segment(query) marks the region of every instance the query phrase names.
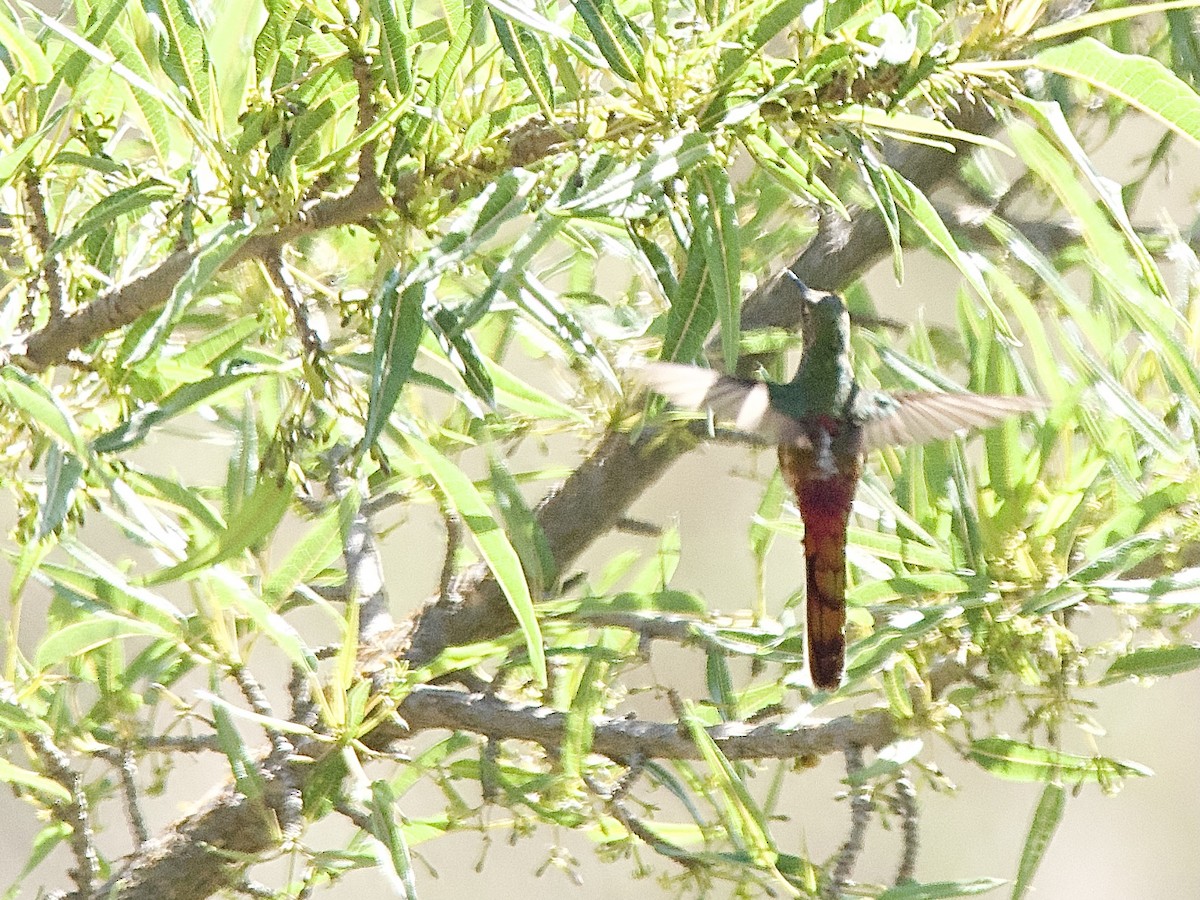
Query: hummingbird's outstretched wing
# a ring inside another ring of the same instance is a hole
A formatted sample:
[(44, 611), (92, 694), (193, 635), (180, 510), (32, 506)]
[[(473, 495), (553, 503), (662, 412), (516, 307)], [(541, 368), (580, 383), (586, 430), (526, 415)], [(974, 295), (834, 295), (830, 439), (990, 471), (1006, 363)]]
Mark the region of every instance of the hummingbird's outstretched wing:
[(932, 440), (945, 439), (964, 429), (989, 427), (1012, 415), (1039, 410), (1045, 407), (1045, 402), (1031, 397), (956, 393), (899, 392), (892, 394), (874, 392), (858, 400), (855, 412), (862, 424), (864, 453), (890, 445), (921, 444)]
[(711, 410), (715, 419), (729, 424), (736, 430), (773, 445), (809, 446), (796, 420), (771, 408), (768, 386), (765, 382), (729, 376), (702, 367), (665, 362), (649, 362), (630, 367), (629, 372), (641, 383), (671, 400), (678, 407), (691, 410)]

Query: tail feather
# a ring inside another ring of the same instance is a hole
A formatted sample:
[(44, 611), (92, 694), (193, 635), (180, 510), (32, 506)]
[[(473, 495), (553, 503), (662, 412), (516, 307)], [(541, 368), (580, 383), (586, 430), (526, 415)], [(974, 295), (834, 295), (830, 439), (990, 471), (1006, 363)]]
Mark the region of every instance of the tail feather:
[(848, 472), (840, 472), (830, 477), (810, 477), (814, 469), (811, 450), (781, 445), (778, 452), (784, 480), (795, 494), (805, 527), (804, 542), (806, 560), (807, 634), (808, 662), (814, 685), (821, 690), (835, 690), (841, 683), (845, 657), (845, 639), (843, 633), (845, 618), (846, 565), (845, 552), (848, 521), (859, 472), (857, 459)]
[(845, 653), (845, 639), (843, 633), (845, 621), (845, 578), (844, 541), (839, 547), (811, 548), (806, 540), (807, 602), (807, 642), (810, 671), (815, 687), (825, 690), (835, 690), (840, 684), (843, 672)]

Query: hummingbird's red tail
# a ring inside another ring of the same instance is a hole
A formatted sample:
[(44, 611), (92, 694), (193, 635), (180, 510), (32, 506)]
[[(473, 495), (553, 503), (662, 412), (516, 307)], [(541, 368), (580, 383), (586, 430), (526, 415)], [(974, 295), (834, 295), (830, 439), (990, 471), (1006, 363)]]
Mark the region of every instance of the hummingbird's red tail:
[(858, 478), (857, 471), (822, 477), (816, 473), (812, 450), (780, 445), (779, 460), (785, 481), (795, 494), (805, 529), (807, 619), (806, 624), (809, 668), (815, 687), (825, 690), (834, 690), (840, 685), (845, 659), (845, 640), (844, 636), (846, 571), (845, 550), (849, 515)]

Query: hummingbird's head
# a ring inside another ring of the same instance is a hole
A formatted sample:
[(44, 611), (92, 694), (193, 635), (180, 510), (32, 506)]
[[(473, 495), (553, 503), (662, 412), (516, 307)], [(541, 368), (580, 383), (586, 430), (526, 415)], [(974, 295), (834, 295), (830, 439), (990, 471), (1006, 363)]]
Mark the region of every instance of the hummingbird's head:
[(802, 332), (806, 349), (815, 343), (825, 347), (838, 347), (849, 342), (849, 317), (844, 303), (838, 295), (807, 289), (802, 310)]

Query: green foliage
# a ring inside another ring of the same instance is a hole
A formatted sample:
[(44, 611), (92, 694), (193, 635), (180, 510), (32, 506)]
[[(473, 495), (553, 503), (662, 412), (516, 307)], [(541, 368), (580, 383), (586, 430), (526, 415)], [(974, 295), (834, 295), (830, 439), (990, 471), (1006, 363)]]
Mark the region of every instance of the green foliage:
[[(278, 827), (213, 855), (212, 867), (246, 867), (285, 845), (297, 862), (276, 895), (297, 896), (359, 867), (378, 867), (400, 895), (419, 895), (415, 845), (458, 831), (483, 831), (501, 806), (515, 836), (547, 824), (591, 835), (604, 858), (629, 857), (686, 891), (919, 898), (971, 896), (998, 888), (998, 878), (840, 884), (846, 849), (796, 846), (779, 828), (781, 784), (846, 743), (792, 710), (847, 716), (878, 754), (846, 780), (868, 814), (903, 808), (908, 772), (944, 785), (926, 750), (939, 743), (991, 776), (1046, 784), (1013, 876), (1015, 898), (1031, 891), (1073, 790), (1114, 789), (1145, 766), (1067, 748), (1096, 731), (1084, 693), (1194, 671), (1200, 532), (1200, 269), (1187, 222), (1149, 228), (1137, 214), (1140, 193), (1174, 153), (1192, 161), (1200, 143), (1200, 53), (1188, 4), (1107, 5), (1050, 23), (1043, 4), (842, 0), (378, 0), (195, 4), (187, 0), (77, 0), (59, 15), (22, 3), (0, 6), (0, 480), (17, 510), (3, 548), (12, 568), (0, 712), (6, 748), (0, 776), (46, 825), (20, 878), (41, 877), (56, 845), (71, 847), (81, 879), (88, 818), (117, 831), (133, 761), (152, 773), (132, 793), (183, 783), (181, 749), (222, 753), (233, 789), (270, 810)], [(944, 444), (886, 450), (869, 460), (850, 536), (848, 680), (836, 693), (814, 694), (803, 670), (802, 581), (768, 584), (768, 558), (803, 532), (767, 454), (754, 521), (719, 521), (757, 573), (732, 602), (676, 579), (687, 531), (626, 520), (628, 506), (698, 431), (624, 393), (620, 370), (633, 356), (703, 362), (725, 371), (781, 370), (797, 317), (770, 305), (770, 278), (784, 266), (820, 273), (851, 302), (859, 379), (890, 390), (969, 390), (1045, 397), (1047, 412)], [(883, 254), (901, 277), (918, 249), (949, 263), (943, 299), (956, 301), (953, 326), (892, 325), (902, 314), (858, 279)], [(380, 554), (412, 566), (416, 519), (432, 511), (448, 523), (443, 580), (416, 587), (381, 583)], [(1111, 130), (1129, 120), (1159, 141), (1120, 183), (1094, 157)], [(631, 694), (646, 686), (675, 704), (659, 745), (623, 743)], [(391, 633), (373, 600), (388, 588), (438, 598), (431, 612)], [(476, 718), (419, 718), (446, 678), (470, 685)], [(678, 698), (683, 673), (648, 662), (657, 641), (681, 644), (707, 697)], [(450, 727), (450, 736), (376, 763), (411, 715), (413, 729)], [(560, 729), (549, 739), (504, 731), (505, 700), (537, 705), (532, 723)], [(304, 826), (344, 814), (360, 829), (348, 847), (329, 848)], [(291, 711), (273, 710), (254, 683), (291, 667)], [(428, 816), (405, 815), (406, 792), (423, 780), (445, 801)], [(757, 761), (729, 741), (745, 732), (772, 736)], [(1075, 628), (1082, 612), (1110, 611), (1109, 630)], [(579, 555), (618, 523), (636, 536)], [(953, 176), (970, 210), (934, 190)], [(933, 150), (941, 175), (911, 163)]]

